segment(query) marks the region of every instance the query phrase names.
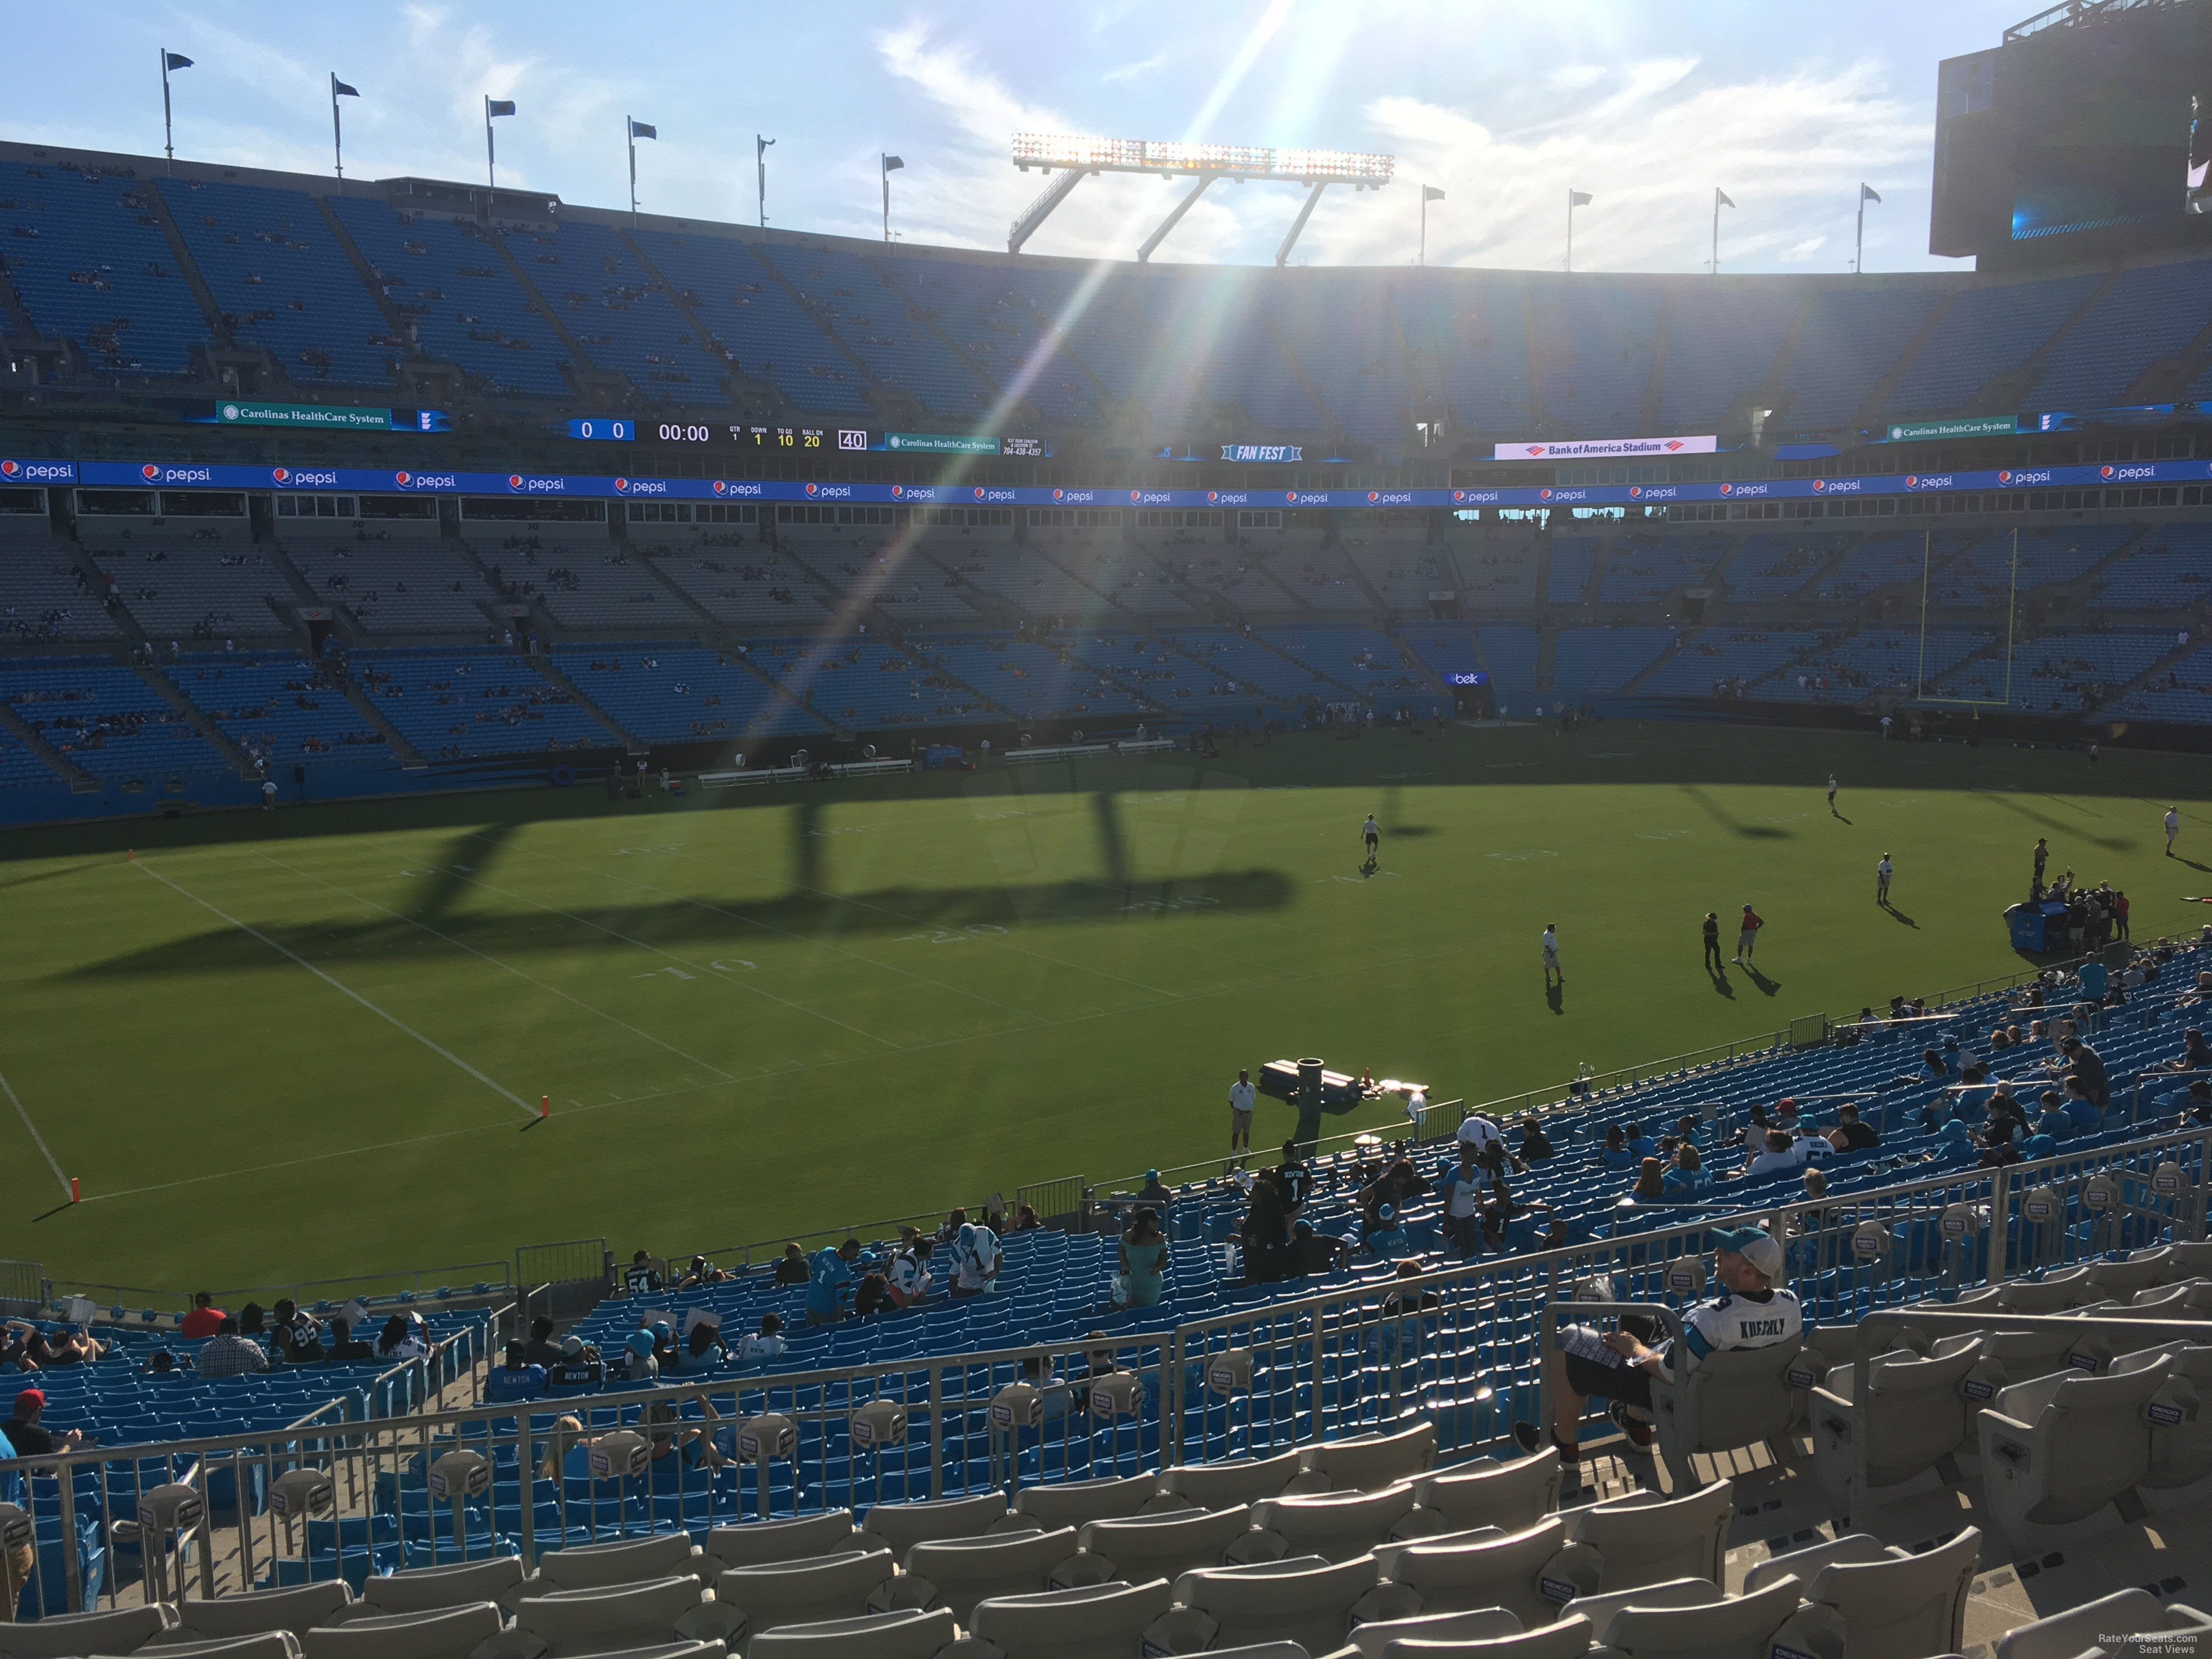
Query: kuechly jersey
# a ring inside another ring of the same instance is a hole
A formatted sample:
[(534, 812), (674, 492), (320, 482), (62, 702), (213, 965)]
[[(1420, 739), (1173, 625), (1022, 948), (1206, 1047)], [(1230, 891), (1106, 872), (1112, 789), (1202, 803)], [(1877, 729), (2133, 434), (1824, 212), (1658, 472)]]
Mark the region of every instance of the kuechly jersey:
[(1802, 1337), (1803, 1328), (1802, 1307), (1796, 1293), (1784, 1286), (1755, 1295), (1728, 1292), (1688, 1309), (1683, 1317), (1683, 1340), (1691, 1355), (1698, 1359), (1716, 1352), (1762, 1348)]

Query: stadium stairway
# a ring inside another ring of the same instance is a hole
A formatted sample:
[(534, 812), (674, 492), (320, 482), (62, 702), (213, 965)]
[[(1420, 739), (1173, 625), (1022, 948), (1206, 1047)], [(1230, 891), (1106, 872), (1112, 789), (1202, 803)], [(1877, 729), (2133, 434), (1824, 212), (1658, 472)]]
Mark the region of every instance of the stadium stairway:
[(646, 746), (612, 716), (599, 706), (579, 684), (558, 666), (551, 652), (545, 651), (528, 658), (529, 665), (547, 680), (567, 691), (579, 708), (626, 747), (635, 750)]
[(141, 660), (135, 665), (138, 676), (179, 712), (180, 715), (216, 750), (222, 754), (241, 778), (254, 778), (257, 771), (241, 747), (158, 665)]

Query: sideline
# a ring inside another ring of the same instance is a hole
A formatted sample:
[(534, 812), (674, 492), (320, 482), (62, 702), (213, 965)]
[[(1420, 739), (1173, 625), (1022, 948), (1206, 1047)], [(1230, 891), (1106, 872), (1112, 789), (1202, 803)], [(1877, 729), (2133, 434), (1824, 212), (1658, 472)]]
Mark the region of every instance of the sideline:
[(38, 1149), (46, 1160), (60, 1185), (65, 1198), (74, 1198), (69, 1182), (12, 1086), (3, 1075), (0, 1075), (0, 1091), (4, 1091)]

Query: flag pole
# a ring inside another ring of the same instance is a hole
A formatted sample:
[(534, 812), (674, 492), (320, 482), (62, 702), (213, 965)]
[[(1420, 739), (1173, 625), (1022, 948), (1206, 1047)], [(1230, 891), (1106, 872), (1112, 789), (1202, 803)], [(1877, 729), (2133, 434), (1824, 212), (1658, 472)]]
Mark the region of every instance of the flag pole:
[(1856, 228), (1855, 241), (1854, 276), (1863, 275), (1865, 186), (1861, 185), (1856, 213)]
[(1425, 266), (1425, 224), (1428, 198), (1425, 187), (1421, 193), (1420, 211), (1419, 249), (1418, 260), (1419, 265)]
[(329, 76), (331, 89), (331, 104), (333, 120), (334, 160), (337, 178), (343, 179), (342, 131), (336, 75), (331, 71)]
[(173, 155), (172, 109), (168, 64), (169, 51), (164, 46), (159, 49), (164, 112), (165, 146), (165, 172), (173, 170)]
[(1715, 191), (1712, 221), (1711, 254), (1711, 273), (1717, 276), (1718, 269), (1717, 252), (1717, 233), (1721, 192), (1717, 185)]
[(487, 143), (487, 169), (488, 188), (495, 191), (495, 154), (489, 95), (483, 94), (485, 131)]
[(1574, 191), (1571, 184), (1567, 190), (1565, 270), (1571, 274), (1572, 270), (1572, 248), (1574, 198)]
[(635, 228), (637, 210), (637, 202), (635, 188), (635, 161), (634, 119), (626, 114), (625, 118), (625, 129), (628, 155), (629, 191), (629, 213)]

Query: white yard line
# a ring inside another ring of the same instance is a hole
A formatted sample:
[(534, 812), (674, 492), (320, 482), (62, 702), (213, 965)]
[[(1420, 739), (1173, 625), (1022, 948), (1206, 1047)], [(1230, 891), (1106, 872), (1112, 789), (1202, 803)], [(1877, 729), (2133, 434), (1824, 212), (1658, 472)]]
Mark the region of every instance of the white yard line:
[(294, 951), (150, 867), (146, 860), (134, 860), (134, 866), (286, 958), (498, 1094), (532, 1117), (538, 1116), (538, 1108), (464, 1060)]
[(4, 1091), (33, 1142), (54, 1174), (65, 1198), (72, 1195), (69, 1182), (35, 1126), (15, 1091), (3, 1075), (0, 1075), (0, 1091)]

